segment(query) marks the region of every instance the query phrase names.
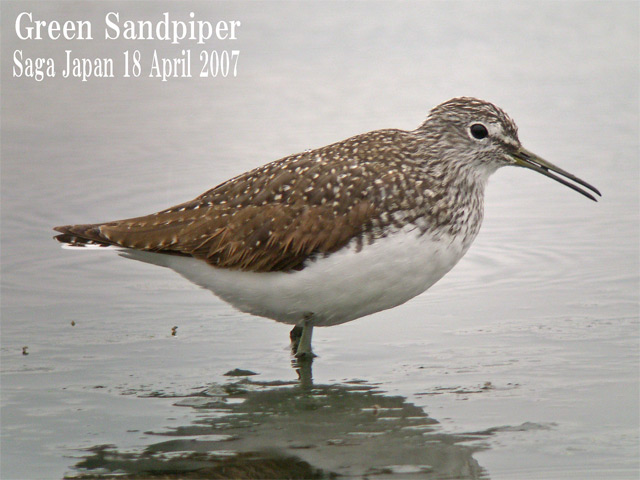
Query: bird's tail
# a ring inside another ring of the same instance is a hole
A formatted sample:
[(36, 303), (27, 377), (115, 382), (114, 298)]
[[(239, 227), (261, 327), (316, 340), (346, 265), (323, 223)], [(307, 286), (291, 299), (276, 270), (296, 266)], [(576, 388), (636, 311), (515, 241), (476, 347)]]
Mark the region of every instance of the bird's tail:
[(82, 225), (67, 225), (54, 227), (55, 232), (56, 231), (61, 233), (53, 237), (61, 243), (73, 246), (81, 246), (94, 245), (105, 246), (118, 245), (115, 243), (105, 238), (101, 233), (99, 228), (101, 224), (86, 224)]

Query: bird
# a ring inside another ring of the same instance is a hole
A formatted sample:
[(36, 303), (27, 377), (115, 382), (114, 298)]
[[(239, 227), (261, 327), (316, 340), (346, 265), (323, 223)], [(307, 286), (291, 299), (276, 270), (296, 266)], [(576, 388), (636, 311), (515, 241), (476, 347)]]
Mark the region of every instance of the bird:
[(435, 106), (416, 130), (384, 129), (361, 134), (336, 143), (284, 157), (223, 182), (194, 199), (148, 215), (102, 223), (55, 226), (56, 240), (71, 246), (112, 246), (125, 256), (172, 269), (243, 312), (295, 326), (291, 331), (292, 349), (296, 359), (313, 358), (312, 328), (335, 325), (398, 306), (427, 290), (455, 266), (475, 240), (483, 220), (485, 187), (491, 174), (503, 166), (521, 166), (548, 177), (595, 201), (602, 194), (593, 186), (525, 149), (519, 140), (517, 125), (502, 109), (489, 102), (470, 97), (457, 97)]

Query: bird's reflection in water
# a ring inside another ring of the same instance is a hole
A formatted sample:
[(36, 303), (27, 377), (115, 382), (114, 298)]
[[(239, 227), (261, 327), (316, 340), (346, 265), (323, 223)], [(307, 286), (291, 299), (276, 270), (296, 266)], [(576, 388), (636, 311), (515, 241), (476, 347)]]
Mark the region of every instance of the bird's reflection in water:
[(311, 364), (302, 362), (298, 367), (301, 382), (257, 382), (246, 377), (223, 384), (213, 384), (195, 394), (178, 398), (175, 404), (197, 410), (197, 418), (192, 424), (165, 431), (146, 432), (163, 440), (145, 447), (139, 451), (121, 451), (114, 445), (95, 446), (75, 467), (78, 473), (71, 478), (117, 478), (122, 479), (159, 478), (331, 478), (345, 476), (385, 478), (458, 479), (474, 479), (487, 478), (486, 473), (471, 455), (482, 447), (473, 442), (478, 436), (444, 434), (437, 426), (438, 422), (403, 397), (387, 395), (376, 386), (359, 381), (328, 385), (313, 385), (311, 381)]

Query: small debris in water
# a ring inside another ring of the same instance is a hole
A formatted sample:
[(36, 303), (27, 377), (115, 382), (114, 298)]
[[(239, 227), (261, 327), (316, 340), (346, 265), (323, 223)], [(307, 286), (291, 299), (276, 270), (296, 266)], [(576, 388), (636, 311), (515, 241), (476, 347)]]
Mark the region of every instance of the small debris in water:
[(288, 446), (288, 448), (293, 449), (312, 449), (316, 448), (316, 445), (312, 444), (302, 443), (293, 443)]
[(23, 346), (22, 349), (22, 355), (29, 355), (28, 348), (27, 346)]
[(171, 330), (171, 334), (172, 336), (176, 336), (177, 332), (178, 326), (173, 326)]
[(258, 375), (258, 373), (249, 370), (245, 370), (237, 368), (236, 369), (229, 371), (224, 374), (224, 376), (230, 376), (234, 377), (245, 376), (251, 376)]
[(72, 327), (76, 325), (75, 320), (74, 322), (72, 319), (71, 324)]

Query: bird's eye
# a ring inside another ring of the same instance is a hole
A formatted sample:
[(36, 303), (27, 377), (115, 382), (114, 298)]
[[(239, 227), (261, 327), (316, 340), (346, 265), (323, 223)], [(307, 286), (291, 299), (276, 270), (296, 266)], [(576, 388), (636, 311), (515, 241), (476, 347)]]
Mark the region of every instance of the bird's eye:
[(476, 139), (480, 140), (486, 138), (488, 135), (488, 131), (487, 129), (484, 125), (477, 123), (470, 126), (470, 131), (472, 136)]

